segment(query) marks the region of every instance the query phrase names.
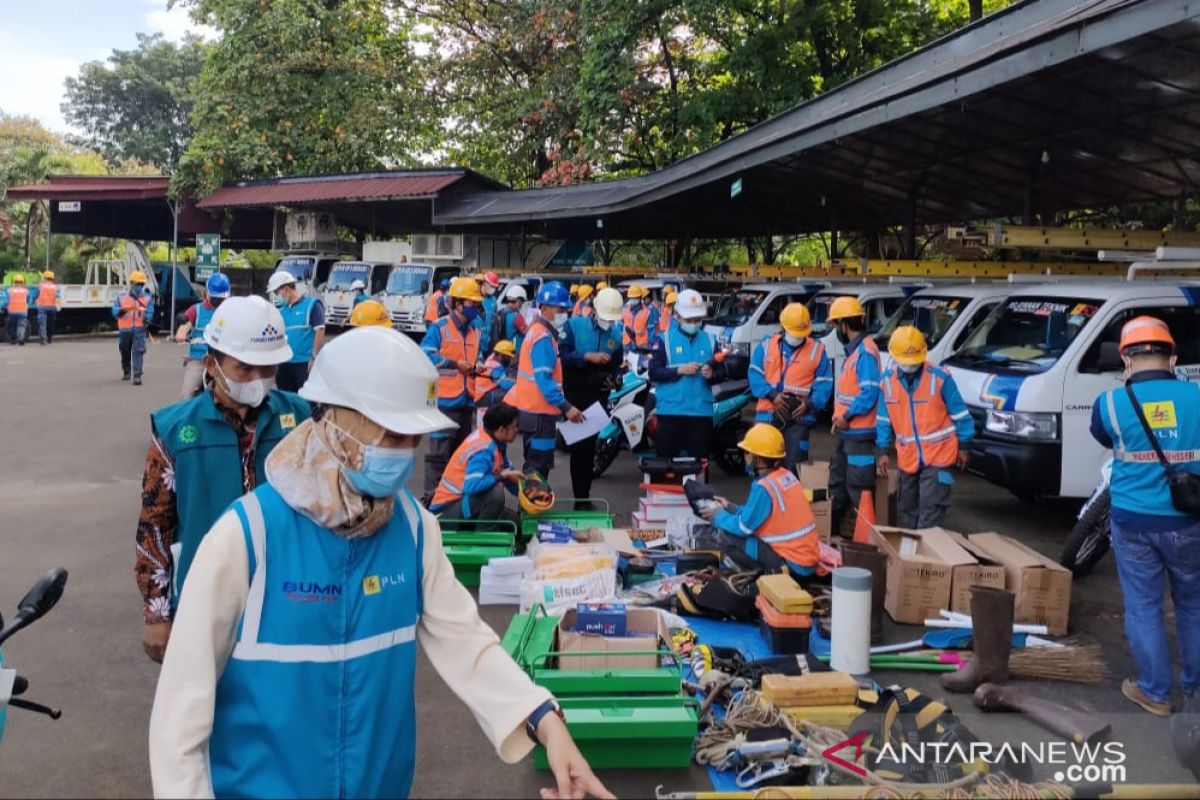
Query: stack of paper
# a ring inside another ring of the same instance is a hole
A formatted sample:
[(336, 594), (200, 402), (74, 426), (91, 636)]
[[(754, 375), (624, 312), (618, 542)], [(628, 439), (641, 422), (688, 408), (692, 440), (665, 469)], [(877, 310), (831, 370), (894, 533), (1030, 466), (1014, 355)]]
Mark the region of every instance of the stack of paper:
[(519, 605), (521, 583), (527, 573), (533, 571), (533, 560), (527, 556), (493, 558), (480, 570), (479, 605)]

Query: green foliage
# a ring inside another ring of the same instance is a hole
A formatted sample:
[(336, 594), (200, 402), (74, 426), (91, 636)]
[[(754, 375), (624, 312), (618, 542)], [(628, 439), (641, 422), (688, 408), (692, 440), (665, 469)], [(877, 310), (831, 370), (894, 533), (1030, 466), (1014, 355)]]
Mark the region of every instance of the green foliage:
[(211, 46), (197, 88), (192, 138), (180, 164), (175, 186), (196, 186), (202, 195), (231, 179), (367, 170), (414, 162), (413, 154), (423, 141), (426, 100), (421, 89), (419, 65), (403, 21), (392, 18), (378, 1), (369, 0), (184, 0), (196, 19), (217, 29), (222, 37)]
[(180, 45), (165, 40), (159, 35), (137, 34), (138, 47), (129, 51), (115, 50), (106, 62), (94, 61), (82, 65), (78, 78), (68, 78), (62, 110), (66, 119), (86, 132), (86, 141), (112, 162), (134, 160), (151, 165), (166, 173), (173, 172), (191, 135), (190, 123), (195, 87), (205, 56), (206, 47), (200, 39), (188, 36)]

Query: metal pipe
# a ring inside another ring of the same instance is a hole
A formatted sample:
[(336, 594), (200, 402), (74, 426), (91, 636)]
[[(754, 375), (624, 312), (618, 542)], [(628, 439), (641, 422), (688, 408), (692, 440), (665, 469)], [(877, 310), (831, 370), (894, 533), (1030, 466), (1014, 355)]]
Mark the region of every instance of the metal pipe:
[(176, 296), (176, 286), (178, 274), (178, 261), (177, 263), (179, 216), (178, 202), (168, 201), (173, 215), (172, 256), (172, 270), (170, 278), (170, 303), (167, 316), (168, 331), (173, 333), (174, 327)]

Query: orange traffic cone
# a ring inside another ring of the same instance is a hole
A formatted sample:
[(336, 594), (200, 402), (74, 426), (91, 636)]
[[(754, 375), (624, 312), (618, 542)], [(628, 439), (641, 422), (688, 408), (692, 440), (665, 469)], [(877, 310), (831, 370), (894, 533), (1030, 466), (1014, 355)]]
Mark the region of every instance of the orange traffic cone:
[(862, 491), (859, 505), (856, 514), (856, 520), (853, 537), (854, 542), (861, 543), (869, 543), (871, 539), (871, 530), (876, 522), (875, 506), (872, 490), (867, 489)]

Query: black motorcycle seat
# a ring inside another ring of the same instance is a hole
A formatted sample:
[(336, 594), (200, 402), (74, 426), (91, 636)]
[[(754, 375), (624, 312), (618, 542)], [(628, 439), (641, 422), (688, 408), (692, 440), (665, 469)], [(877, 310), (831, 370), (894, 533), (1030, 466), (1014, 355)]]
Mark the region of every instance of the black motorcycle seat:
[(747, 391), (748, 389), (748, 381), (744, 380), (735, 380), (733, 381), (727, 381), (717, 384), (712, 387), (714, 402), (720, 402), (734, 397)]

